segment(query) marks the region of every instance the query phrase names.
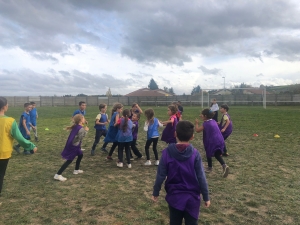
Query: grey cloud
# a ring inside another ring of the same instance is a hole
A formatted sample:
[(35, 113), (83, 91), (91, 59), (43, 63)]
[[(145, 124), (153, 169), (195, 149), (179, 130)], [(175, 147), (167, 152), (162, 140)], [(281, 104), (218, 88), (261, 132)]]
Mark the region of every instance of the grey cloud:
[(257, 77), (261, 77), (265, 76), (261, 73), (260, 73), (255, 76)]
[(39, 53), (41, 54), (37, 53), (32, 53), (31, 55), (35, 58), (39, 60), (45, 61), (46, 60), (52, 61), (54, 63), (58, 63), (58, 59), (49, 54)]
[(193, 72), (191, 70), (185, 69), (183, 70), (182, 71), (182, 72), (187, 73)]
[(67, 71), (57, 71), (62, 75), (66, 77), (71, 75), (70, 74), (68, 71)]
[(215, 75), (220, 74), (218, 73), (222, 70), (220, 69), (215, 68), (213, 69), (209, 69), (201, 65), (201, 66), (197, 68), (199, 69), (205, 74), (211, 74)]

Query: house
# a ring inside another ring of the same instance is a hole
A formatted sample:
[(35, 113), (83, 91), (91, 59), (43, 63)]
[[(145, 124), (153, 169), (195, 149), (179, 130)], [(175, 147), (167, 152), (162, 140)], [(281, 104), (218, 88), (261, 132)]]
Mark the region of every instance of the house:
[(230, 90), (226, 89), (222, 89), (215, 92), (209, 94), (216, 95), (231, 95), (232, 93)]
[(168, 96), (174, 96), (174, 95), (164, 91), (165, 90), (160, 89), (152, 90), (148, 88), (141, 88), (143, 89), (139, 89), (135, 91), (125, 95), (123, 96), (138, 96), (140, 97), (145, 96), (150, 97), (151, 95), (151, 97)]
[[(263, 94), (263, 89), (244, 89), (243, 92), (243, 94)], [(270, 94), (270, 92), (266, 91), (266, 94)]]

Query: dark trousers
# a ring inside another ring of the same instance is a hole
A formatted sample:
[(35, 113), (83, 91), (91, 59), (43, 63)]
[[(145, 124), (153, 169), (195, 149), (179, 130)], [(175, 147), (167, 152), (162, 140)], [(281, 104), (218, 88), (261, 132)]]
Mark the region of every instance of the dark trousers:
[(214, 111), (214, 115), (212, 119), (216, 121), (217, 123), (218, 121), (218, 111)]
[(227, 153), (227, 150), (225, 140), (229, 137), (224, 137), (224, 147), (223, 152), (226, 153)]
[[(135, 155), (140, 158), (142, 157), (142, 155), (138, 149), (137, 150), (136, 143), (137, 139), (133, 139), (133, 140), (130, 145), (132, 152), (133, 150), (134, 155)], [(132, 159), (132, 154), (131, 157)]]
[[(71, 164), (73, 160), (67, 160), (61, 167), (57, 173), (59, 175), (61, 175), (66, 168)], [(79, 155), (77, 157), (75, 168), (75, 170), (79, 170), (81, 159), (82, 161), (83, 155), (83, 154)]]
[(150, 157), (149, 150), (150, 146), (153, 142), (153, 150), (155, 157), (156, 160), (158, 160), (158, 154), (157, 149), (158, 137), (156, 138), (152, 138), (146, 141), (145, 150), (146, 156), (148, 161), (149, 159), (150, 161)]
[(113, 156), (112, 155), (115, 149), (118, 145), (120, 143), (116, 142), (113, 142), (113, 144), (109, 152), (109, 156)]
[[(222, 157), (222, 152), (219, 150), (215, 152), (214, 157), (219, 161), (222, 166), (225, 164), (225, 163)], [(208, 167), (212, 167), (212, 159), (211, 157), (207, 157)]]
[(187, 212), (176, 209), (169, 205), (170, 221), (170, 225), (182, 225), (182, 222), (184, 218), (185, 220), (185, 225), (196, 225), (198, 224), (198, 220), (194, 218)]
[(132, 142), (120, 142), (118, 148), (118, 156), (119, 162), (123, 162), (123, 151), (125, 147), (125, 151), (127, 163), (128, 164), (132, 163), (130, 161), (130, 143)]
[(0, 194), (2, 189), (3, 183), (4, 178), (8, 163), (9, 159), (0, 159)]
[[(107, 131), (105, 130), (96, 130), (95, 139), (94, 144), (93, 142), (92, 150), (96, 150), (95, 149), (100, 140), (101, 136), (102, 136), (106, 137)], [(106, 142), (105, 142), (102, 147), (103, 148), (105, 148), (106, 147), (108, 143)]]

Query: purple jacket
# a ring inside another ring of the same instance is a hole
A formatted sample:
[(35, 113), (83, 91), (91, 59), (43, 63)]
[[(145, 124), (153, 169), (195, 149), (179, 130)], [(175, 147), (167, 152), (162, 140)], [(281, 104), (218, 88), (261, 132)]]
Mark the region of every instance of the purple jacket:
[[(229, 114), (226, 113), (225, 116), (226, 114), (229, 120), (230, 120), (230, 124), (229, 125), (223, 133), (221, 132), (224, 139), (225, 140), (229, 137), (232, 132), (233, 128), (231, 119), (230, 118)], [(219, 129), (222, 130), (224, 128), (225, 124), (223, 125), (224, 116), (223, 114), (219, 125)]]
[(223, 153), (224, 145), (225, 144), (224, 139), (219, 129), (217, 122), (215, 120), (209, 119), (211, 120), (204, 121), (203, 124), (204, 129), (203, 132), (203, 142), (207, 157), (213, 157), (216, 151), (219, 150)]
[(71, 131), (67, 141), (64, 149), (61, 154), (62, 158), (63, 158), (66, 160), (72, 160), (77, 156), (83, 154), (82, 150), (81, 149), (81, 140), (80, 143), (76, 146), (74, 146), (73, 143), (72, 143), (75, 137), (78, 133), (82, 126), (78, 125), (76, 125)]
[(153, 196), (159, 196), (161, 186), (166, 177), (165, 185), (165, 189), (167, 193), (166, 200), (170, 206), (179, 210), (188, 212), (193, 218), (198, 219), (200, 206), (200, 195), (201, 193), (204, 201), (209, 201), (209, 196), (208, 187), (201, 157), (198, 151), (190, 144), (185, 150), (181, 152), (176, 148), (176, 144), (170, 144), (167, 148), (163, 150), (159, 165), (157, 171), (156, 179), (153, 192)]
[(131, 122), (135, 125), (132, 129), (132, 133), (133, 139), (137, 139), (138, 132), (139, 122), (137, 121), (133, 121)]

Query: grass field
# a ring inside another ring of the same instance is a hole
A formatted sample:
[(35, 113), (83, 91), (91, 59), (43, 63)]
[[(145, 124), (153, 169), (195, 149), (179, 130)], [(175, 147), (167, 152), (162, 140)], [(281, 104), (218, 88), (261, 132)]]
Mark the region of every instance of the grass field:
[[(104, 160), (106, 155), (100, 152), (100, 143), (97, 147), (96, 156), (90, 156), (90, 149), (94, 140), (93, 121), (98, 111), (96, 107), (87, 106), (87, 119), (90, 123), (90, 131), (87, 138), (83, 140), (84, 156), (81, 166), (83, 174), (73, 175), (74, 163), (62, 174), (69, 179), (65, 182), (56, 181), (52, 178), (64, 161), (59, 157), (69, 133), (62, 129), (70, 123), (70, 116), (76, 107), (45, 107), (39, 108), (38, 130), (40, 139), (38, 152), (30, 156), (19, 155), (14, 152), (9, 163), (0, 200), (0, 224), (116, 224), (120, 225), (131, 224), (168, 224), (168, 208), (164, 199), (165, 193), (163, 188), (158, 203), (151, 203), (152, 189), (156, 173), (156, 166), (147, 167), (143, 166), (144, 160), (134, 161), (130, 170), (126, 167), (121, 169), (116, 167), (116, 162), (108, 162)], [(300, 224), (299, 210), (300, 206), (300, 162), (300, 140), (299, 121), (300, 107), (269, 107), (265, 110), (261, 107), (231, 107), (229, 113), (233, 121), (234, 130), (227, 142), (228, 151), (230, 156), (225, 159), (231, 170), (227, 179), (221, 178), (221, 166), (213, 159), (214, 171), (207, 175), (211, 200), (211, 208), (204, 208), (202, 203), (199, 224), (281, 224)], [(184, 107), (184, 119), (194, 121), (199, 114), (201, 108), (193, 107)], [(195, 139), (191, 142), (200, 152), (206, 166), (206, 161), (202, 141), (202, 134), (195, 134)], [(166, 107), (154, 108), (157, 118), (163, 120), (167, 119)], [(140, 128), (138, 143), (138, 148), (144, 154), (145, 132)], [(22, 108), (10, 108), (6, 115), (19, 119)], [(166, 146), (163, 142), (159, 142), (158, 148), (160, 153)], [(141, 117), (140, 126), (144, 123), (145, 117)], [(254, 133), (258, 133), (258, 137), (253, 137)], [(273, 138), (276, 133), (280, 138)], [(117, 150), (112, 157), (116, 158)], [(153, 152), (149, 151), (153, 160)], [(44, 130), (49, 127), (49, 131)]]

